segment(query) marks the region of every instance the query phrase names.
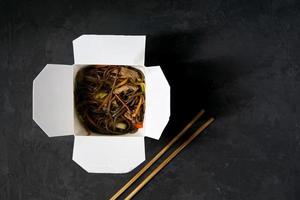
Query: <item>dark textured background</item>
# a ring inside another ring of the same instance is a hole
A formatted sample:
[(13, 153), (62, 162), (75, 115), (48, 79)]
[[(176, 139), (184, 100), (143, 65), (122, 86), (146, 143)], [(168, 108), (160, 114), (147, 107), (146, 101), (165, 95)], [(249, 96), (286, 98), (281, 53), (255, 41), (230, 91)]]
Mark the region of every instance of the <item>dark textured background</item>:
[(214, 1), (175, 1), (171, 0), (157, 1), (115, 1), (111, 0), (90, 2), (28, 0), (21, 2), (0, 0), (0, 132), (0, 199), (82, 200), (107, 199), (129, 179), (134, 173), (120, 175), (100, 174), (88, 174), (71, 160), (73, 143), (73, 137), (48, 138), (32, 120), (32, 81), (47, 63), (73, 64), (72, 40), (83, 34), (147, 34), (146, 65), (161, 65), (172, 88), (172, 117), (161, 139), (157, 141), (146, 138), (146, 146), (148, 159), (164, 145), (200, 108), (204, 108), (217, 118), (216, 122), (200, 137), (187, 148), (148, 185), (138, 194), (136, 199), (198, 199), (202, 200), (239, 199), (259, 200), (278, 199), (296, 200), (300, 198), (300, 109), (298, 104), (300, 100), (300, 1), (260, 1)]

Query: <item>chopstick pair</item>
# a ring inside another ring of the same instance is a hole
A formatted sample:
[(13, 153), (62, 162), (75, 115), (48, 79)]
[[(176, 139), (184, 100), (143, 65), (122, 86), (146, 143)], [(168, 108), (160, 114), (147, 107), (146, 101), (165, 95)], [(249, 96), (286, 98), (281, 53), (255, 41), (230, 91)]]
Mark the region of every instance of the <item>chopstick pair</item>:
[[(191, 126), (204, 114), (204, 110), (202, 110), (175, 136), (175, 137), (164, 147), (137, 173), (118, 191), (109, 199), (111, 200), (115, 200), (124, 192), (143, 174), (169, 149), (174, 143), (178, 141)], [(214, 121), (214, 118), (210, 118), (203, 124), (186, 140), (174, 151), (156, 168), (130, 193), (125, 199), (126, 200), (130, 200), (161, 170), (183, 149), (193, 140), (206, 128)]]

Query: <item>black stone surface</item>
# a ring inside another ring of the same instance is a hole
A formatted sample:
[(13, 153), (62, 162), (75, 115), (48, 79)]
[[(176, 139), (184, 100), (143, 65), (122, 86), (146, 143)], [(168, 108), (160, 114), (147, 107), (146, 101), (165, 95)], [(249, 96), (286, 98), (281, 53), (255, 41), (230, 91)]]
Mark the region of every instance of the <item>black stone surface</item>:
[(161, 65), (172, 88), (172, 115), (168, 126), (159, 141), (146, 138), (147, 160), (160, 149), (200, 108), (204, 108), (217, 118), (216, 122), (177, 157), (137, 195), (135, 199), (188, 199), (213, 200), (226, 199), (235, 200), (300, 199), (300, 108), (298, 104), (300, 100), (300, 4), (297, 0), (250, 1), (176, 1), (172, 0), (156, 1), (141, 0), (137, 1), (59, 1), (0, 1), (0, 7), (0, 156), (0, 199), (58, 200), (107, 199), (123, 185), (137, 170), (131, 173), (119, 175), (103, 174), (88, 174), (71, 160), (73, 144), (73, 137), (48, 138), (32, 120), (32, 81), (47, 63), (73, 64), (72, 40), (83, 34), (147, 34), (146, 66)]

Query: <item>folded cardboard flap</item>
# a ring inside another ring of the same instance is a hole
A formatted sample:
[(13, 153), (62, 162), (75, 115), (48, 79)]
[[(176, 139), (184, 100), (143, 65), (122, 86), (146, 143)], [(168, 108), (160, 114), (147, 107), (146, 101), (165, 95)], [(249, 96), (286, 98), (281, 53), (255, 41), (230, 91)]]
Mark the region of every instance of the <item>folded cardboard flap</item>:
[(73, 160), (89, 173), (124, 173), (129, 172), (145, 160), (145, 156), (144, 137), (135, 137), (113, 136), (104, 136), (100, 137), (96, 136), (75, 136), (74, 146), (73, 153)]
[(73, 69), (72, 65), (66, 65), (48, 64), (38, 75), (33, 82), (33, 118), (35, 121), (49, 137), (58, 136), (71, 135), (74, 133), (73, 118)]
[(154, 67), (146, 67), (145, 79), (146, 81), (146, 104), (145, 121), (144, 119), (145, 127), (145, 135), (154, 139), (159, 139), (163, 131), (169, 120), (170, 112), (170, 87), (159, 65)]
[(136, 36), (114, 35), (83, 35), (73, 41), (74, 61), (75, 64), (100, 64), (123, 65), (144, 65), (145, 47), (145, 36)]

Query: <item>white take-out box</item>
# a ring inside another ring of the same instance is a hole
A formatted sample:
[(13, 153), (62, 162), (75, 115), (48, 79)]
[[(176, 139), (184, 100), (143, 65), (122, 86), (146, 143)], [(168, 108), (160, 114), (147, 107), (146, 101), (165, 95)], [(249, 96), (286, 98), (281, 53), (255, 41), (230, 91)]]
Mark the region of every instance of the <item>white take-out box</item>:
[[(159, 139), (164, 129), (168, 122), (170, 114), (170, 87), (160, 67), (159, 66), (149, 67), (144, 67), (145, 47), (146, 36), (97, 35), (83, 35), (73, 41), (74, 61), (74, 65), (47, 64), (44, 68), (33, 81), (33, 119), (49, 137), (74, 135), (73, 160), (89, 173), (125, 173), (130, 171), (136, 167), (145, 160), (145, 152), (144, 137)], [(110, 136), (95, 134), (88, 136), (85, 130), (77, 118), (76, 111), (74, 107), (74, 78), (79, 69), (91, 64), (122, 65), (129, 65), (138, 68), (144, 73), (145, 79), (145, 98), (146, 100), (144, 122), (144, 127), (136, 133), (116, 136)]]

